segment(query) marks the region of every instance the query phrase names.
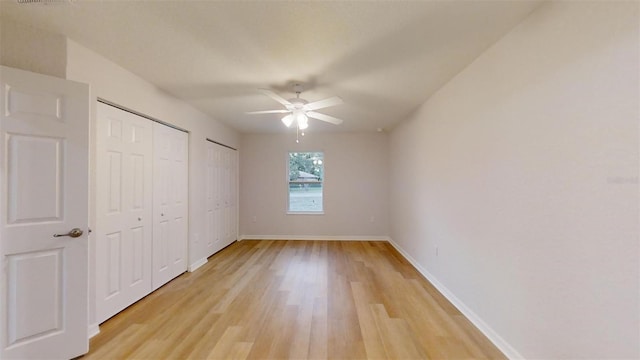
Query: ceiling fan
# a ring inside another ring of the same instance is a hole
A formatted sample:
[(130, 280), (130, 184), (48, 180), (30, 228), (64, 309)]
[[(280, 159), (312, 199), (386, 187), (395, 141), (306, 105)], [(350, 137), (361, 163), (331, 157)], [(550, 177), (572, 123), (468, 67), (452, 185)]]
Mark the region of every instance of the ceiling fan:
[(275, 100), (286, 107), (286, 109), (248, 112), (246, 114), (268, 114), (277, 113), (288, 114), (281, 119), (284, 124), (289, 128), (295, 122), (299, 130), (305, 130), (308, 126), (308, 117), (337, 125), (341, 124), (343, 120), (324, 114), (313, 111), (324, 108), (339, 105), (344, 102), (341, 98), (336, 96), (314, 102), (310, 102), (299, 97), (303, 89), (302, 85), (296, 84), (293, 88), (297, 97), (287, 100), (270, 90), (266, 89), (259, 89), (259, 91)]

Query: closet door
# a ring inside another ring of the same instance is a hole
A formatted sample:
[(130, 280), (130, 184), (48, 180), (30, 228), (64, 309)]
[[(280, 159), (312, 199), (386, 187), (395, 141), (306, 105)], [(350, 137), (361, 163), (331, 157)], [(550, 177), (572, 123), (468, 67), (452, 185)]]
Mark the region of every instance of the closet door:
[(225, 247), (236, 240), (235, 227), (234, 225), (235, 221), (235, 182), (237, 181), (235, 175), (235, 169), (236, 163), (235, 159), (236, 151), (224, 148), (224, 172), (222, 196), (224, 200), (224, 241)]
[(152, 122), (148, 120), (108, 105), (97, 103), (97, 155), (96, 164), (97, 178), (96, 201), (97, 208), (96, 241), (96, 312), (98, 322), (102, 322), (151, 292), (152, 181)]
[(226, 185), (226, 180), (225, 155), (227, 149), (219, 145), (217, 146), (218, 160), (217, 164), (218, 170), (218, 174), (216, 188), (217, 205), (216, 209), (217, 225), (218, 223), (217, 233), (220, 243), (220, 245), (217, 251), (227, 246), (226, 217), (225, 193)]
[(239, 174), (238, 153), (236, 150), (232, 150), (230, 158), (230, 177), (231, 175), (230, 187), (230, 242), (236, 241), (238, 238), (238, 190)]
[(208, 254), (210, 255), (220, 250), (237, 239), (237, 153), (236, 151), (209, 141), (207, 141), (207, 176), (206, 180), (207, 186), (207, 208), (206, 212), (207, 226), (207, 246)]
[(152, 282), (154, 290), (186, 271), (187, 267), (188, 214), (188, 134), (158, 123), (153, 123), (154, 144), (153, 181), (153, 268)]
[(229, 230), (229, 214), (228, 210), (229, 200), (228, 196), (229, 182), (230, 179), (229, 174), (229, 150), (225, 148), (221, 152), (221, 174), (220, 183), (221, 187), (220, 190), (222, 218), (221, 229), (221, 234), (223, 246), (227, 246), (229, 243), (229, 239), (230, 235)]
[(222, 248), (220, 226), (221, 222), (220, 219), (220, 193), (219, 189), (220, 163), (220, 146), (208, 141), (207, 142), (206, 185), (206, 220), (207, 224), (206, 243), (208, 257), (217, 251)]

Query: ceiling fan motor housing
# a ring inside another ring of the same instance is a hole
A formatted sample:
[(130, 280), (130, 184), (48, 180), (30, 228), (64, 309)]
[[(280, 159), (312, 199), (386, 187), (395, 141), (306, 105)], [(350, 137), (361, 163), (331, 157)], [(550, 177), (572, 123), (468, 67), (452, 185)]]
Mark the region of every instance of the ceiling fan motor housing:
[(309, 103), (308, 102), (307, 100), (299, 98), (294, 98), (287, 100), (292, 104), (291, 107), (286, 107), (290, 110), (302, 110), (305, 104)]

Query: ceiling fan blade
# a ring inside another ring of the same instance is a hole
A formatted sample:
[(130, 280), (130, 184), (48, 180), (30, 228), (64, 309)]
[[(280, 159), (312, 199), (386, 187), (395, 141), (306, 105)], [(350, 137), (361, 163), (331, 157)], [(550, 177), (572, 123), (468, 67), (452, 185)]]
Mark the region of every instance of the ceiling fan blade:
[(259, 89), (259, 91), (275, 100), (283, 105), (287, 107), (292, 105), (289, 101), (283, 98), (274, 92), (270, 90), (266, 89)]
[(343, 104), (343, 100), (339, 97), (335, 96), (330, 98), (309, 103), (305, 105), (304, 104), (304, 109), (307, 110), (315, 110), (332, 106)]
[(337, 125), (342, 124), (343, 120), (327, 115), (311, 111), (305, 113), (309, 117), (323, 121), (331, 123)]
[(246, 112), (246, 114), (268, 114), (283, 113), (287, 113), (291, 111), (287, 110), (284, 110), (284, 109), (282, 110), (274, 110), (260, 111)]

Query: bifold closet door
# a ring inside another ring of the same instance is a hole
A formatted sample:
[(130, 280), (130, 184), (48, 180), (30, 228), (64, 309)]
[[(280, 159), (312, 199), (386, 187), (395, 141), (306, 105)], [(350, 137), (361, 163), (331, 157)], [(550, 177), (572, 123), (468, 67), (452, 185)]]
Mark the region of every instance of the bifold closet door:
[(153, 182), (153, 270), (152, 281), (154, 290), (187, 270), (188, 217), (188, 133), (157, 123), (153, 123), (153, 130), (154, 143)]
[(152, 121), (102, 103), (97, 103), (96, 171), (97, 180), (96, 197), (97, 214), (96, 235), (96, 313), (98, 322), (102, 322), (151, 292), (152, 280), (151, 267), (152, 223)]
[(208, 256), (212, 255), (223, 247), (222, 242), (222, 233), (221, 229), (222, 219), (222, 206), (220, 177), (222, 172), (221, 167), (221, 150), (224, 149), (220, 146), (207, 140), (206, 144), (207, 148), (206, 177), (206, 220), (207, 224), (206, 239), (207, 252)]
[(236, 198), (237, 194), (236, 190), (237, 178), (237, 151), (229, 149), (224, 149), (224, 165), (223, 180), (224, 188), (222, 196), (224, 200), (224, 246), (227, 246), (237, 239), (237, 215)]
[(228, 148), (209, 141), (207, 141), (206, 203), (207, 239), (207, 251), (209, 256), (230, 244), (237, 239), (237, 151)]

